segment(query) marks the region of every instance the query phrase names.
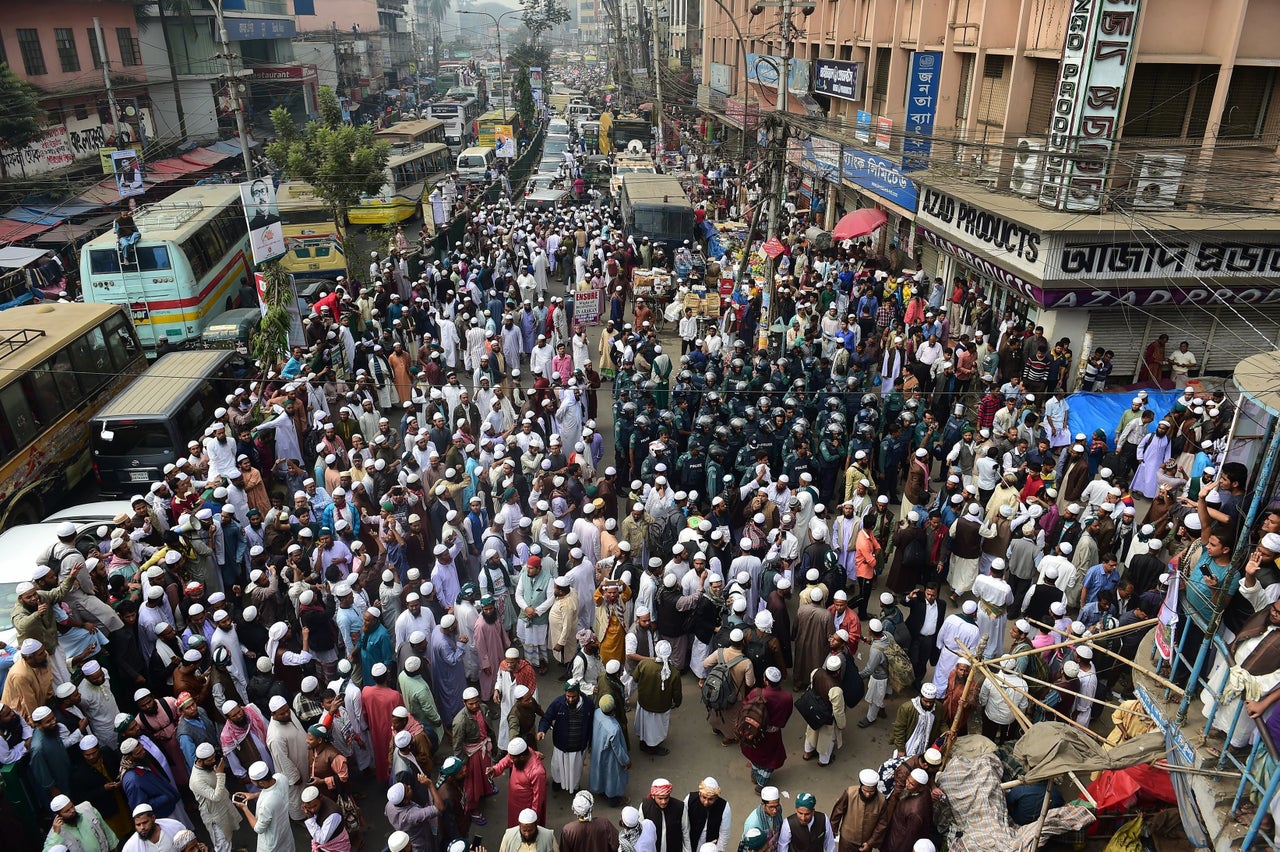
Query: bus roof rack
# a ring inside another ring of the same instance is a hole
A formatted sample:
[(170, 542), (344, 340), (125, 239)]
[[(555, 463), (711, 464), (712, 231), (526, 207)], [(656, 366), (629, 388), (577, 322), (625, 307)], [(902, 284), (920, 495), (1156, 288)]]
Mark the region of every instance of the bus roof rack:
[(46, 336), (46, 332), (42, 330), (28, 329), (0, 329), (0, 358), (10, 355), (27, 345)]
[(143, 207), (135, 217), (136, 224), (140, 227), (144, 226), (173, 229), (191, 220), (203, 210), (204, 206), (201, 202), (177, 201), (160, 201)]

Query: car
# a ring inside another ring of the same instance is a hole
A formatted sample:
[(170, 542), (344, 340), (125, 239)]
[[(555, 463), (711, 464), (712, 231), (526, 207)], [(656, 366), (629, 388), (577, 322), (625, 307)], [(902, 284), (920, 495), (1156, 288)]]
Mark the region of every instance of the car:
[(535, 175), (526, 182), (525, 193), (526, 197), (536, 192), (551, 190), (553, 186), (559, 179), (556, 174), (547, 174), (544, 173)]
[(568, 121), (561, 118), (555, 118), (548, 123), (547, 132), (548, 137), (555, 136), (568, 136), (570, 130)]
[[(31, 580), (32, 574), (44, 554), (57, 540), (57, 530), (64, 521), (46, 522), (13, 526), (0, 533), (0, 553), (4, 553), (6, 558), (0, 562), (0, 612), (11, 613), (17, 602), (17, 589), (20, 584)], [(102, 523), (101, 519), (79, 522), (71, 521), (77, 530), (75, 545), (85, 556), (100, 545), (95, 530)], [(10, 645), (14, 644), (16, 631), (10, 630), (0, 631), (0, 640)], [(119, 506), (122, 501), (108, 501)]]
[(554, 189), (542, 190), (529, 194), (524, 200), (525, 209), (541, 211), (553, 211), (564, 205), (570, 198), (570, 194), (564, 190)]
[(104, 500), (76, 505), (61, 510), (45, 518), (42, 523), (53, 524), (69, 521), (76, 524), (103, 523), (111, 524), (116, 516), (120, 514), (132, 514), (131, 502), (124, 500)]
[(566, 134), (565, 136), (548, 136), (544, 142), (542, 154), (544, 158), (551, 154), (562, 155), (569, 148), (570, 142), (569, 138)]

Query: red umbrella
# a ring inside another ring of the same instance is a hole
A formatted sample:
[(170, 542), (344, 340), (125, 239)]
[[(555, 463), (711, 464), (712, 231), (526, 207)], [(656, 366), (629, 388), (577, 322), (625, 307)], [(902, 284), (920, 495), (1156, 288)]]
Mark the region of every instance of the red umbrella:
[(835, 240), (846, 240), (868, 235), (887, 223), (887, 214), (881, 210), (864, 208), (849, 213), (842, 217), (833, 230), (832, 235)]

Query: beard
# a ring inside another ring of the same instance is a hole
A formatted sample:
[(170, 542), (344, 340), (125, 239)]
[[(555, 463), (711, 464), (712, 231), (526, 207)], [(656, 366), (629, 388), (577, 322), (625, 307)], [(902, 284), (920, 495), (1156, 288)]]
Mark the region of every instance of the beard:
[(62, 818), (64, 823), (73, 826), (79, 822), (80, 818), (80, 813), (77, 811), (70, 816), (63, 816)]
[(491, 624), (496, 623), (497, 619), (497, 612), (495, 611), (491, 613), (489, 612), (482, 612), (483, 617), (486, 622)]
[(870, 802), (876, 797), (877, 793), (874, 789), (869, 793), (866, 791), (860, 788), (859, 793), (860, 796), (863, 801)]

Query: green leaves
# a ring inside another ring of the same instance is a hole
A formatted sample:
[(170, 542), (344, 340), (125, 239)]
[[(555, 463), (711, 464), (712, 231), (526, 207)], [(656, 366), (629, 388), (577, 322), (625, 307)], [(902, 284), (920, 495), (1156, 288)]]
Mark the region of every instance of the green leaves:
[(24, 147), (39, 137), (42, 131), (43, 112), (39, 105), (39, 96), (35, 88), (17, 76), (7, 64), (0, 63), (0, 103), (4, 103), (4, 109), (0, 111), (0, 148), (17, 149)]
[(261, 323), (251, 340), (251, 354), (262, 364), (278, 365), (286, 360), (289, 352), (290, 316), (286, 307), (293, 298), (293, 291), (289, 284), (289, 276), (276, 260), (261, 265), (261, 272), (264, 282), (264, 297), (266, 312)]
[(329, 204), (339, 225), (345, 222), (347, 209), (364, 194), (375, 194), (383, 187), (390, 147), (376, 139), (372, 125), (354, 126), (342, 123), (339, 101), (332, 89), (323, 86), (318, 93), (318, 117), (299, 129), (285, 109), (274, 110), (271, 115), (277, 138), (267, 149), (268, 157), (283, 168), (287, 179), (303, 181), (311, 185), (317, 195)]

